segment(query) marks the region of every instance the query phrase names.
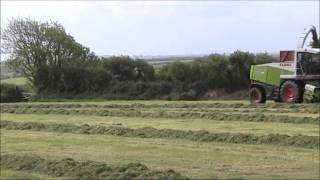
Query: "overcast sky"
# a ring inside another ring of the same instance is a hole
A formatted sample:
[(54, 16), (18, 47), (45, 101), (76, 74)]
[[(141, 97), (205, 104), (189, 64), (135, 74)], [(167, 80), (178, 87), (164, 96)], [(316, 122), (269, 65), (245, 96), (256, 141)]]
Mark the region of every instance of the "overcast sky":
[(70, 34), (79, 42), (99, 55), (166, 55), (189, 54), (229, 53), (238, 49), (253, 52), (277, 52), (281, 49), (295, 49), (298, 42), (298, 37), (305, 27), (314, 24), (319, 32), (319, 1), (286, 1), (282, 2), (272, 1), (255, 2), (245, 1), (232, 1), (228, 2), (210, 1), (198, 2), (194, 1), (180, 2), (171, 1), (163, 2), (137, 1), (133, 2), (79, 1), (68, 2), (56, 1), (34, 1), (30, 2), (20, 1), (1, 1), (1, 28), (5, 27), (9, 18), (31, 18), (41, 21), (55, 20), (62, 24), (66, 30)]

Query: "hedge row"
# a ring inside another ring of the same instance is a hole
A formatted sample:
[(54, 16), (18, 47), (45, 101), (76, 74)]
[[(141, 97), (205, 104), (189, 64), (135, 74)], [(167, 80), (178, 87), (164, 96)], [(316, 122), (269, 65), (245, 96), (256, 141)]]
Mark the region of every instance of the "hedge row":
[(189, 179), (172, 170), (162, 171), (153, 171), (147, 168), (146, 166), (139, 163), (131, 163), (126, 165), (120, 166), (114, 166), (103, 163), (91, 161), (76, 161), (70, 158), (66, 158), (61, 160), (47, 160), (35, 155), (27, 155), (5, 154), (1, 154), (1, 166), (10, 169), (21, 171), (36, 172), (46, 174), (55, 177), (62, 177), (62, 179), (93, 179), (118, 180), (131, 179), (135, 180), (148, 179), (180, 180), (185, 179)]
[(22, 91), (23, 91), (21, 87), (11, 84), (4, 83), (0, 83), (0, 101), (1, 103), (6, 102), (17, 102), (22, 101)]
[(184, 111), (168, 111), (164, 110), (152, 111), (145, 111), (137, 109), (110, 109), (112, 110), (104, 109), (62, 109), (58, 108), (50, 109), (28, 108), (1, 108), (1, 113), (27, 114), (51, 114), (74, 115), (93, 115), (102, 116), (125, 117), (143, 117), (156, 118), (194, 118), (209, 119), (219, 121), (239, 121), (262, 122), (269, 122), (292, 123), (298, 123), (319, 124), (320, 120), (319, 118), (307, 117), (296, 117), (284, 115), (267, 115), (260, 113), (232, 113), (217, 111), (204, 112)]
[(128, 137), (151, 138), (180, 139), (185, 139), (194, 141), (215, 142), (233, 143), (248, 144), (267, 144), (299, 147), (306, 148), (319, 148), (319, 136), (309, 136), (299, 135), (291, 136), (280, 134), (256, 135), (252, 134), (234, 133), (214, 133), (203, 130), (200, 131), (164, 129), (156, 129), (151, 127), (147, 127), (135, 129), (128, 128), (124, 127), (114, 126), (89, 125), (85, 124), (80, 126), (73, 124), (42, 123), (34, 122), (21, 122), (5, 121), (1, 121), (0, 124), (1, 128), (4, 128), (10, 130), (31, 130), (35, 131), (58, 132), (69, 133), (92, 134), (103, 134)]

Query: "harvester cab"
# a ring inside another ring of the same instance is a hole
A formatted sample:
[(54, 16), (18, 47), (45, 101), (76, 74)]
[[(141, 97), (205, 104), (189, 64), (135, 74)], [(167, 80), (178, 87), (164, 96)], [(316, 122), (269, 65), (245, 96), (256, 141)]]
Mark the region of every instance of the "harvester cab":
[[(278, 102), (295, 103), (299, 103), (303, 101), (305, 92), (310, 94), (310, 89), (313, 89), (311, 97), (317, 97), (318, 92), (320, 81), (320, 49), (318, 48), (304, 47), (305, 42), (309, 34), (312, 34), (313, 41), (318, 41), (316, 29), (314, 26), (310, 26), (300, 35), (298, 46), (296, 50), (284, 51), (280, 51), (280, 59), (278, 63), (272, 63), (256, 65), (252, 65), (250, 71), (250, 77), (251, 81), (250, 90), (250, 99), (252, 103), (265, 103), (267, 99), (272, 99)], [(314, 102), (314, 99), (310, 100)]]

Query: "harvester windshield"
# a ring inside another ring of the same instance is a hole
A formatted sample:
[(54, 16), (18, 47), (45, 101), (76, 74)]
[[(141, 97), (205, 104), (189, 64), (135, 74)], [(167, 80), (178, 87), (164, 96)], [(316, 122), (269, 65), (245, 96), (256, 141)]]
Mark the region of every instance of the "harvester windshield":
[(298, 52), (300, 53), (297, 53), (297, 74), (306, 75), (314, 75), (319, 74), (320, 70), (320, 53)]

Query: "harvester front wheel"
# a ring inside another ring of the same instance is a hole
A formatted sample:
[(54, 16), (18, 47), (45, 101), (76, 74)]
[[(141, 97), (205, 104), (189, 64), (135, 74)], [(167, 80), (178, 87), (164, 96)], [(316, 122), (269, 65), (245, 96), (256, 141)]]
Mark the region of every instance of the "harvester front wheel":
[(265, 103), (266, 101), (266, 96), (264, 92), (261, 88), (256, 87), (252, 87), (250, 90), (250, 102), (254, 104), (261, 103)]
[(299, 103), (301, 98), (300, 96), (301, 94), (299, 88), (299, 87), (294, 81), (290, 80), (288, 80), (283, 83), (280, 89), (280, 95), (282, 102), (289, 103)]

